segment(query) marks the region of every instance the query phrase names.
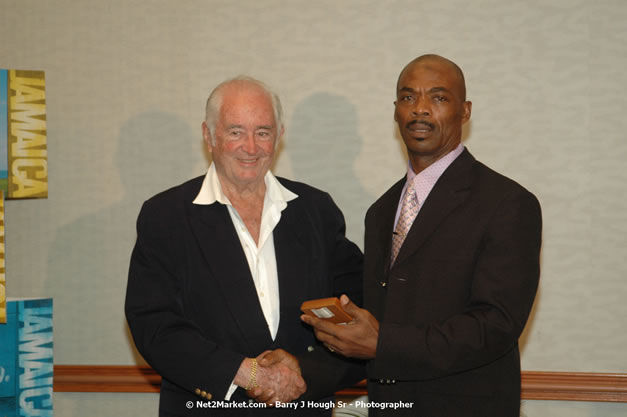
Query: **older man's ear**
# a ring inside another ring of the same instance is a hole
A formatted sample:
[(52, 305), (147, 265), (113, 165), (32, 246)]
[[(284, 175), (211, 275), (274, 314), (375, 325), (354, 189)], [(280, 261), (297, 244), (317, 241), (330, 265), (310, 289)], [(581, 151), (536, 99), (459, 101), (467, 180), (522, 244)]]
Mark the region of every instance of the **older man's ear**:
[(202, 121), (202, 136), (208, 151), (211, 152), (212, 150), (212, 142), (211, 133), (206, 121)]

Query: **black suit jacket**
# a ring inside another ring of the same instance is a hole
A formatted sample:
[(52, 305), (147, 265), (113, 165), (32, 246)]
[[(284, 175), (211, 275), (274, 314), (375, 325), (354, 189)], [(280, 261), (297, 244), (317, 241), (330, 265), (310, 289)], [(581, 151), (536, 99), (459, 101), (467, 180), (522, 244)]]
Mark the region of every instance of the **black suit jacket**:
[(539, 255), (541, 243), (541, 212), (537, 199), (523, 187), (486, 167), (465, 150), (442, 175), (427, 198), (411, 228), (394, 264), (390, 269), (390, 248), (394, 220), (405, 179), (398, 182), (370, 207), (366, 217), (364, 281), (364, 307), (372, 312), (381, 322), (376, 359), (368, 363), (369, 390), (370, 400), (377, 402), (402, 401), (413, 402), (412, 408), (392, 414), (371, 409), (371, 415), (518, 417), (520, 404), (520, 365), (518, 341), (532, 307), (539, 279)]
[[(295, 200), (290, 201), (273, 233), (280, 290), (280, 324), (274, 342), (264, 318), (246, 258), (226, 206), (220, 204), (196, 205), (192, 203), (201, 188), (202, 176), (157, 195), (144, 203), (137, 222), (137, 240), (131, 259), (125, 309), (129, 326), (138, 350), (146, 360), (163, 378), (160, 399), (160, 415), (282, 415), (280, 410), (238, 409), (198, 409), (196, 401), (223, 400), (243, 358), (256, 356), (268, 349), (282, 348), (301, 357), (310, 386), (309, 397), (331, 394), (339, 386), (359, 380), (359, 375), (340, 374), (344, 368), (337, 363), (342, 360), (319, 347), (311, 329), (300, 321), (300, 304), (305, 300), (347, 293), (361, 301), (362, 253), (356, 246), (345, 238), (344, 217), (329, 195), (304, 184), (279, 179), (284, 186), (299, 195)], [(321, 380), (338, 385), (321, 387), (315, 383), (316, 367), (307, 363), (322, 363), (334, 370), (333, 375), (324, 375)], [(230, 400), (240, 403), (249, 399), (239, 387)], [(195, 405), (190, 409), (185, 405), (189, 400)]]

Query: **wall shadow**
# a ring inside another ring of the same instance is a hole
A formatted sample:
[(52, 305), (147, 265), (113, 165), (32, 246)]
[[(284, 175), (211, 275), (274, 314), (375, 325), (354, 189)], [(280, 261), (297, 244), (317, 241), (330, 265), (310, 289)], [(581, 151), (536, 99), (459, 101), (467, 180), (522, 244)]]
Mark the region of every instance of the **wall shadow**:
[(344, 214), (347, 226), (347, 234), (358, 246), (363, 247), (363, 223), (366, 210), (375, 198), (368, 193), (355, 173), (354, 165), (363, 145), (363, 140), (359, 134), (357, 112), (355, 106), (342, 96), (326, 93), (317, 93), (308, 97), (296, 105), (289, 129), (285, 150), (290, 159), (295, 179), (329, 192)]
[[(199, 149), (194, 146), (195, 139), (202, 142), (200, 134), (194, 135), (187, 124), (175, 115), (161, 112), (148, 112), (137, 115), (123, 124), (120, 130), (115, 158), (117, 172), (102, 172), (112, 178), (119, 176), (122, 188), (122, 198), (114, 204), (103, 207), (58, 229), (50, 248), (48, 261), (49, 275), (45, 289), (55, 299), (55, 350), (62, 350), (66, 356), (77, 351), (77, 358), (98, 358), (87, 362), (96, 363), (117, 363), (120, 357), (128, 357), (129, 348), (137, 364), (145, 363), (135, 349), (124, 317), (123, 310), (130, 255), (136, 237), (135, 222), (143, 201), (160, 191), (182, 182), (194, 175), (190, 170), (198, 160)], [(72, 363), (84, 362), (84, 359), (76, 359)], [(127, 344), (120, 344), (120, 340), (126, 340)], [(111, 201), (103, 195), (103, 201)], [(126, 337), (118, 337), (122, 332)]]

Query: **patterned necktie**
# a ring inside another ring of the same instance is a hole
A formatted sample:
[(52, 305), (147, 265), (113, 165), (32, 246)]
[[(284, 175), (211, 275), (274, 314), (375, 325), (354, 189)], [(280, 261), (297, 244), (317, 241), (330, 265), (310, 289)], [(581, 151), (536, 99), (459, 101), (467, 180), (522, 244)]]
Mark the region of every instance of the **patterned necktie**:
[(418, 212), (418, 208), (419, 206), (413, 183), (409, 183), (405, 192), (397, 225), (392, 238), (391, 261), (391, 265), (393, 265), (409, 230), (415, 219)]

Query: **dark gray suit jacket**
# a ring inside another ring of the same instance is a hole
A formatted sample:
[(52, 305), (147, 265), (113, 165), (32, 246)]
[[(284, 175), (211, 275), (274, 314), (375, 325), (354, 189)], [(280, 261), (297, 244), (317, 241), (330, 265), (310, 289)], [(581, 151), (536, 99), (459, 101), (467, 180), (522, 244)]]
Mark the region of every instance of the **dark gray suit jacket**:
[[(311, 329), (300, 321), (300, 304), (306, 300), (348, 293), (356, 300), (361, 301), (362, 254), (359, 248), (345, 238), (344, 217), (329, 195), (304, 184), (278, 179), (284, 186), (299, 196), (290, 201), (273, 233), (280, 289), (280, 323), (276, 339), (272, 339), (261, 309), (246, 258), (226, 207), (218, 203), (207, 205), (192, 204), (201, 186), (203, 177), (199, 177), (157, 195), (144, 203), (137, 222), (137, 240), (131, 259), (125, 309), (129, 326), (138, 350), (146, 360), (163, 378), (160, 400), (160, 415), (283, 415), (280, 410), (238, 409), (187, 409), (186, 402), (207, 401), (196, 394), (203, 391), (210, 394), (213, 401), (222, 400), (244, 357), (254, 357), (268, 349), (282, 348), (301, 357), (310, 388), (308, 395), (314, 397), (332, 394), (339, 386), (355, 382), (360, 376), (343, 373), (342, 360), (319, 346)], [(333, 369), (333, 375), (323, 375), (321, 379), (330, 385), (324, 386), (316, 383), (316, 370)], [(236, 402), (249, 401), (244, 391), (239, 387), (231, 399)], [(323, 363), (319, 368), (310, 364)]]
[(392, 267), (389, 260), (393, 223), (405, 179), (398, 182), (370, 207), (366, 217), (364, 284), (364, 307), (373, 313), (381, 322), (376, 358), (368, 366), (370, 400), (380, 402), (398, 401), (413, 402), (412, 409), (396, 412), (371, 410), (371, 415), (406, 415), (426, 417), (443, 416), (518, 417), (520, 404), (520, 365), (518, 341), (532, 307), (539, 279), (539, 257), (541, 242), (541, 211), (537, 199), (523, 187), (486, 167), (465, 150), (446, 170), (435, 185), (420, 211)]

